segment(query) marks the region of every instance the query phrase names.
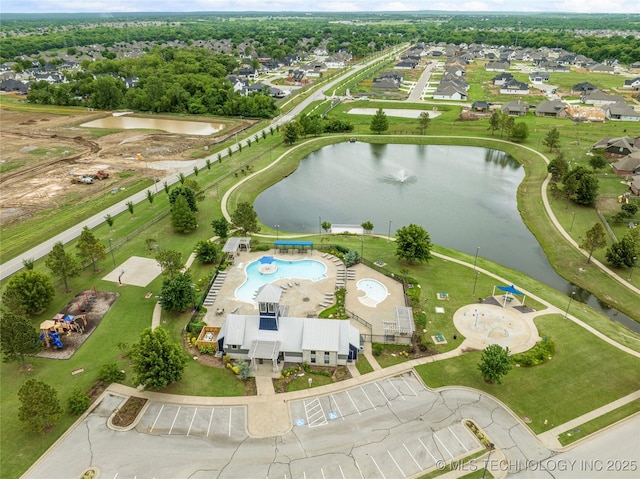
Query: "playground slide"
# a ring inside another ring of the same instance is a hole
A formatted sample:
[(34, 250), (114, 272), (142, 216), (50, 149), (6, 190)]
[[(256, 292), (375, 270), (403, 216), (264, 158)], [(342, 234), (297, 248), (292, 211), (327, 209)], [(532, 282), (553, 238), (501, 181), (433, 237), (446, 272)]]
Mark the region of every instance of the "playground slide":
[(49, 336), (51, 340), (51, 344), (57, 348), (62, 350), (63, 346), (63, 345), (61, 341), (60, 342), (59, 334), (57, 331), (53, 331), (49, 333)]

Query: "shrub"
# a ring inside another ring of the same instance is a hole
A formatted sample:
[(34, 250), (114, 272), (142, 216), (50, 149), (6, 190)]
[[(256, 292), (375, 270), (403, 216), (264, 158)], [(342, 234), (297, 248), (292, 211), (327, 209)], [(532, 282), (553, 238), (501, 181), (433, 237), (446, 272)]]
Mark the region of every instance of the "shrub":
[(254, 251), (268, 251), (272, 248), (271, 247), (269, 244), (265, 243), (264, 244), (260, 243), (262, 244), (251, 245), (251, 250)]
[(374, 356), (378, 356), (382, 354), (384, 348), (382, 344), (380, 343), (373, 343), (372, 346), (372, 352)]
[(125, 379), (125, 374), (121, 371), (116, 363), (107, 363), (101, 367), (98, 378), (103, 381), (107, 383), (121, 382)]
[(90, 397), (86, 394), (79, 388), (75, 388), (72, 392), (67, 401), (67, 404), (69, 412), (74, 415), (79, 415), (85, 412), (89, 408), (90, 404)]
[(525, 352), (512, 355), (511, 359), (513, 363), (518, 364), (523, 367), (532, 367), (543, 363), (549, 360), (555, 354), (555, 343), (545, 337), (542, 341), (540, 341), (531, 349)]
[(239, 362), (238, 365), (239, 370), (238, 374), (241, 379), (246, 380), (249, 376), (251, 371), (250, 364), (246, 361), (242, 360), (244, 361)]
[(415, 324), (417, 329), (421, 330), (426, 328), (427, 320), (427, 316), (425, 312), (421, 311), (416, 314), (415, 320)]
[(207, 325), (205, 322), (199, 321), (192, 321), (187, 324), (186, 331), (196, 336), (197, 337), (200, 333), (203, 328), (203, 327)]

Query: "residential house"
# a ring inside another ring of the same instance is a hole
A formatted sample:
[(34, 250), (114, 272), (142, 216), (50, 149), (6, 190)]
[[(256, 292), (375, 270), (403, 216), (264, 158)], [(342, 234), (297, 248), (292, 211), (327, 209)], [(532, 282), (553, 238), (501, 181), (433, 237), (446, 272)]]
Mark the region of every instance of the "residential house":
[(404, 59), (395, 64), (394, 68), (399, 69), (414, 69), (417, 67), (418, 63), (417, 61), (410, 59)]
[(507, 61), (499, 62), (501, 61), (491, 61), (485, 66), (485, 70), (488, 71), (492, 71), (503, 72), (510, 68), (510, 63)]
[(588, 92), (594, 91), (598, 89), (596, 86), (588, 82), (582, 82), (577, 84), (572, 87), (572, 93), (573, 95), (578, 94), (582, 94)]
[(549, 82), (550, 80), (549, 73), (547, 72), (533, 72), (529, 74), (529, 81), (534, 82), (542, 83), (543, 82)]
[(630, 88), (634, 90), (640, 90), (640, 77), (635, 77), (637, 78), (625, 80), (624, 83), (623, 88)]
[(635, 175), (640, 174), (640, 151), (636, 151), (611, 164), (614, 174), (622, 176), (631, 175)]
[(501, 109), (503, 113), (512, 116), (524, 116), (528, 113), (529, 105), (521, 100), (513, 100), (515, 101), (508, 102), (503, 105)]
[(465, 89), (461, 88), (453, 82), (441, 82), (438, 86), (434, 92), (433, 97), (434, 100), (461, 100), (463, 101), (467, 99), (467, 94)]
[(590, 65), (586, 68), (592, 73), (607, 73), (614, 74), (615, 70), (613, 66), (598, 63)]
[(249, 86), (249, 83), (248, 79), (234, 75), (230, 75), (226, 78), (232, 83), (234, 92), (241, 92), (245, 90), (245, 88)]
[(606, 93), (601, 90), (592, 90), (594, 91), (584, 92), (581, 95), (581, 102), (589, 105), (602, 106), (606, 105), (620, 102), (624, 102), (624, 97), (616, 95), (611, 95)]
[(606, 137), (592, 145), (592, 149), (603, 149), (605, 157), (614, 158), (622, 158), (636, 151), (640, 151), (640, 136), (638, 137), (622, 136), (624, 137), (616, 137), (612, 138)]
[(492, 83), (497, 86), (501, 86), (510, 81), (514, 80), (513, 74), (509, 73), (504, 72), (506, 73), (501, 73), (492, 78)]
[(525, 95), (529, 94), (529, 87), (527, 83), (520, 82), (514, 79), (507, 82), (500, 87), (500, 94), (508, 94)]
[(535, 115), (539, 116), (561, 118), (566, 118), (567, 115), (565, 110), (568, 104), (560, 100), (552, 100), (548, 101), (544, 101), (537, 105), (535, 109)]
[(637, 122), (640, 121), (640, 115), (633, 107), (629, 105), (625, 102), (619, 102), (611, 104), (602, 107), (602, 108), (607, 118), (611, 120), (618, 121), (633, 121)]
[(475, 101), (471, 106), (471, 111), (478, 112), (488, 112), (490, 108), (490, 104), (488, 102), (484, 101)]
[(548, 72), (552, 72), (563, 73), (570, 72), (570, 67), (562, 65), (555, 61), (542, 61), (538, 62), (534, 62), (534, 66), (535, 66), (540, 70)]
[(344, 68), (347, 64), (352, 59), (352, 55), (346, 52), (338, 52), (330, 56), (325, 59), (324, 62), (327, 68), (332, 69), (339, 69)]
[(11, 79), (7, 79), (0, 82), (0, 91), (7, 92), (12, 92), (22, 94), (27, 94), (29, 87), (29, 82), (25, 83), (17, 80)]
[(259, 71), (254, 68), (250, 67), (243, 67), (238, 70), (238, 75), (250, 79), (257, 79), (259, 75)]
[(274, 372), (281, 370), (283, 363), (306, 363), (326, 366), (346, 365), (350, 361), (357, 360), (360, 344), (360, 335), (358, 329), (351, 325), (349, 320), (337, 320), (314, 318), (299, 318), (287, 316), (288, 307), (280, 303), (282, 288), (268, 282), (258, 290), (255, 300), (258, 304), (258, 315), (228, 314), (225, 322), (222, 326), (217, 338), (218, 348), (233, 359), (249, 360), (253, 368), (264, 361), (270, 361)]
[(636, 175), (634, 176), (633, 176), (631, 181), (630, 184), (630, 189), (631, 193), (637, 196), (640, 196), (640, 175)]
[(371, 87), (373, 90), (392, 91), (399, 91), (400, 82), (395, 79), (396, 78), (390, 77), (379, 77), (374, 79)]

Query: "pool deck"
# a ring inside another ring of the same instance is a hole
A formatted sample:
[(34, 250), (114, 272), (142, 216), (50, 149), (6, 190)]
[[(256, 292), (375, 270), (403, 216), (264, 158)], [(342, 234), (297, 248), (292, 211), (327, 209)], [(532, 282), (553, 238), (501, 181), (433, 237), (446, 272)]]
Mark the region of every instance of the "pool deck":
[[(349, 279), (338, 279), (339, 269), (346, 269), (344, 264), (335, 260), (335, 257), (316, 251), (303, 254), (276, 254), (272, 251), (243, 253), (236, 258), (236, 262), (228, 268), (226, 278), (213, 305), (208, 307), (204, 320), (208, 325), (220, 327), (226, 320), (226, 316), (230, 313), (250, 315), (258, 315), (257, 304), (244, 302), (235, 298), (235, 290), (245, 282), (245, 267), (265, 255), (272, 255), (277, 259), (290, 261), (306, 259), (320, 261), (327, 266), (326, 278), (316, 281), (293, 278), (285, 278), (277, 280), (273, 284), (286, 287), (281, 298), (281, 304), (289, 307), (288, 317), (317, 317), (320, 312), (334, 304), (336, 301), (326, 301), (327, 294), (334, 293), (339, 282), (343, 281), (347, 290), (346, 301), (346, 309), (372, 324), (372, 330), (352, 319), (352, 324), (364, 334), (383, 335), (383, 320), (395, 319), (395, 306), (404, 306), (403, 293), (401, 284), (372, 269), (360, 264), (348, 269), (356, 274)], [(374, 279), (385, 285), (390, 294), (385, 300), (373, 307), (362, 304), (358, 298), (364, 297), (366, 293), (357, 289), (357, 281), (366, 278)]]

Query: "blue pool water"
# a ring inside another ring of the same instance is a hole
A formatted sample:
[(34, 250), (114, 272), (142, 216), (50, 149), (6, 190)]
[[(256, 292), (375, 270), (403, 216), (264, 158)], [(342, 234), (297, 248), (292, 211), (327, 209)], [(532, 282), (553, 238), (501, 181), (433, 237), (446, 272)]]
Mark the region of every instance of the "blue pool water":
[(365, 297), (359, 298), (362, 304), (375, 307), (379, 303), (385, 300), (389, 294), (387, 288), (383, 284), (376, 280), (372, 279), (364, 279), (357, 282), (357, 289), (366, 293)]
[(255, 293), (262, 285), (282, 279), (290, 279), (294, 280), (299, 279), (317, 281), (326, 278), (326, 274), (327, 268), (325, 264), (316, 260), (300, 260), (292, 261), (276, 259), (272, 263), (276, 268), (275, 272), (269, 273), (261, 273), (259, 268), (264, 266), (259, 259), (249, 264), (245, 269), (245, 273), (247, 278), (243, 284), (235, 290), (235, 295), (238, 300), (251, 303)]

